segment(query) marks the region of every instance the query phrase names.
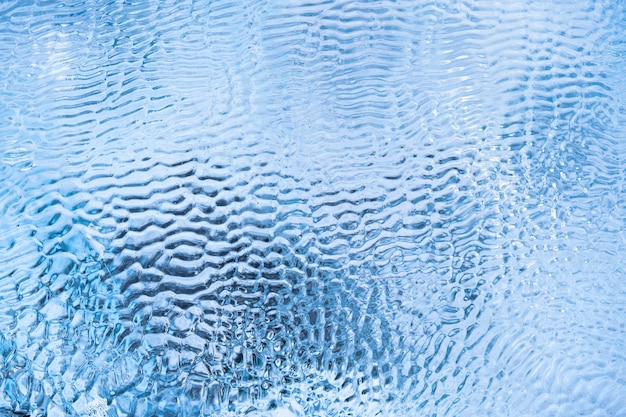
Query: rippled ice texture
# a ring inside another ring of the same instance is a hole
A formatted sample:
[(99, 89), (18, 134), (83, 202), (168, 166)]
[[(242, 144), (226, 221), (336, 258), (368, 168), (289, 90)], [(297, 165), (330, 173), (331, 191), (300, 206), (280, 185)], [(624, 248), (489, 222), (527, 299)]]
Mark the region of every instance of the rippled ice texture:
[(626, 14), (622, 1), (204, 1), (20, 1), (0, 2), (0, 414), (40, 416), (626, 416)]

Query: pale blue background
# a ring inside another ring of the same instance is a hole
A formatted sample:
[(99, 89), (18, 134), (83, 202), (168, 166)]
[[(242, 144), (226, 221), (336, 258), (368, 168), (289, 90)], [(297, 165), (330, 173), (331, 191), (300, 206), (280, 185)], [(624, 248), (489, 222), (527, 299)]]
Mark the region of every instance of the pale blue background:
[(626, 11), (620, 1), (188, 1), (3, 1), (0, 8), (0, 414), (41, 416), (214, 416), (241, 415), (330, 416), (626, 416), (626, 81)]

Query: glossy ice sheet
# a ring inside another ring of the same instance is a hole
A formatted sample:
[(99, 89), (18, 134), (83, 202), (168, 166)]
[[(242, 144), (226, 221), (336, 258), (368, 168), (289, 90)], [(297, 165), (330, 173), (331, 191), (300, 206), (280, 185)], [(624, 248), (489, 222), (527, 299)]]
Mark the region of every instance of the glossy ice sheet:
[(231, 415), (340, 416), (626, 416), (626, 108), (626, 14), (620, 1), (410, 1), (158, 1), (3, 1), (0, 10), (0, 411), (35, 416), (224, 416)]

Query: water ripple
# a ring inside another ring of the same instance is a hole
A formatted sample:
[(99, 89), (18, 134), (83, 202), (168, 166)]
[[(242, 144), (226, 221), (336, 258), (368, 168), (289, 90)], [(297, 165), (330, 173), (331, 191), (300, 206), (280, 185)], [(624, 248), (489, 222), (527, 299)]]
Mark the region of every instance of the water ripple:
[(486, 3), (473, 1), (353, 2), (326, 0), (275, 4), (262, 1), (173, 2), (4, 2), (0, 7), (0, 55), (6, 63), (0, 71), (0, 214), (0, 295), (0, 414), (66, 416), (266, 415), (311, 416), (386, 415), (625, 415), (624, 290), (626, 143), (624, 8), (615, 2), (586, 0), (555, 6), (544, 2)]

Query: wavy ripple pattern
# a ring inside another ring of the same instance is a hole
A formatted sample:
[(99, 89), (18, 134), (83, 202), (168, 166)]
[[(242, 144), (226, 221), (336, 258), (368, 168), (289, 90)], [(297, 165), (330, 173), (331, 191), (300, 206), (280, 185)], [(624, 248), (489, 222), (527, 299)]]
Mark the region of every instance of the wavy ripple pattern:
[(6, 1), (0, 7), (0, 215), (0, 414), (39, 416), (392, 416), (409, 415), (626, 416), (626, 262), (626, 84), (626, 10), (618, 1), (584, 0), (574, 2), (386, 1), (377, 2), (153, 1), (83, 1)]

